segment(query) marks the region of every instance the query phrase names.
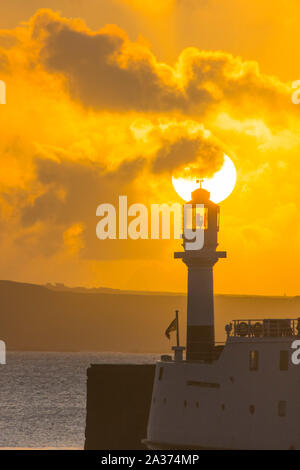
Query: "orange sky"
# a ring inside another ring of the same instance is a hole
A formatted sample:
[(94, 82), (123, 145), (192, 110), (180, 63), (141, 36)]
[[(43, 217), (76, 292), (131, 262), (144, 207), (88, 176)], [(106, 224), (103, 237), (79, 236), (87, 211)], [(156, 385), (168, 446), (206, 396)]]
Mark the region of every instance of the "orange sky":
[[(99, 241), (95, 234), (97, 205), (103, 202), (115, 202), (119, 194), (127, 194), (129, 203), (138, 202), (146, 204), (181, 201), (172, 188), (171, 173), (183, 164), (176, 153), (179, 143), (187, 161), (195, 158), (189, 149), (194, 138), (202, 144), (203, 132), (209, 130), (220, 146), (230, 154), (238, 171), (237, 185), (231, 196), (221, 204), (220, 249), (227, 249), (229, 259), (220, 261), (215, 269), (215, 290), (220, 293), (297, 295), (300, 258), (299, 241), (300, 224), (299, 203), (300, 106), (291, 103), (291, 83), (300, 78), (297, 45), (300, 6), (296, 0), (266, 2), (234, 0), (171, 0), (164, 2), (133, 0), (91, 0), (33, 1), (11, 0), (0, 5), (0, 79), (7, 82), (7, 105), (0, 107), (1, 140), (0, 209), (1, 241), (0, 278), (32, 282), (63, 282), (69, 285), (104, 286), (128, 289), (182, 291), (186, 290), (186, 271), (183, 264), (171, 258), (180, 241)], [(201, 166), (212, 174), (221, 163), (208, 152), (202, 155)]]

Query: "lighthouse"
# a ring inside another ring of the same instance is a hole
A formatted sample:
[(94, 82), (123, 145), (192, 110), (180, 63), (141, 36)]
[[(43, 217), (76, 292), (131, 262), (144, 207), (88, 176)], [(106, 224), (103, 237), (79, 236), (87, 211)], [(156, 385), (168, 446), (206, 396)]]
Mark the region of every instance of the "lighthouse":
[[(213, 267), (219, 258), (226, 258), (226, 252), (217, 250), (218, 243), (217, 238), (219, 227), (219, 220), (220, 210), (219, 206), (210, 200), (210, 193), (202, 188), (200, 183), (200, 188), (196, 189), (192, 194), (192, 200), (184, 206), (184, 225), (183, 242), (184, 252), (174, 252), (174, 257), (181, 259), (186, 265), (188, 269), (187, 323), (186, 361), (209, 361), (213, 358), (214, 342), (214, 307), (213, 284)], [(201, 239), (199, 236), (201, 230), (202, 240), (201, 246), (194, 247), (191, 239), (186, 237), (188, 225), (190, 223), (192, 232), (197, 240)]]

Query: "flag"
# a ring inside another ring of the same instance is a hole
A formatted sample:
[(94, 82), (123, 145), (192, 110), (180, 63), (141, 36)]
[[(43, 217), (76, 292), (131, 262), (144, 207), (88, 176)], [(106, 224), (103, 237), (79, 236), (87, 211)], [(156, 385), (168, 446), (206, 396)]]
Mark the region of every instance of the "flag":
[(177, 318), (175, 317), (173, 321), (172, 321), (168, 327), (165, 332), (166, 337), (169, 339), (170, 339), (170, 334), (172, 331), (176, 331), (177, 329)]

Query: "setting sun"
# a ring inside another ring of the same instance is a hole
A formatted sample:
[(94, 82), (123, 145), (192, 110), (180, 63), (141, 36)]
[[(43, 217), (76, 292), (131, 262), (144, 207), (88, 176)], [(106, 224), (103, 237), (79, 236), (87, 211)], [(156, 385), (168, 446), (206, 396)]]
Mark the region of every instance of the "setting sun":
[[(202, 187), (211, 193), (210, 199), (215, 203), (219, 203), (228, 197), (234, 189), (237, 176), (235, 167), (231, 159), (226, 155), (224, 155), (224, 162), (222, 168), (210, 178), (203, 178), (202, 183)], [(172, 179), (173, 187), (179, 196), (186, 201), (191, 200), (191, 192), (199, 187), (199, 178), (190, 176), (188, 177), (177, 178), (173, 176)]]

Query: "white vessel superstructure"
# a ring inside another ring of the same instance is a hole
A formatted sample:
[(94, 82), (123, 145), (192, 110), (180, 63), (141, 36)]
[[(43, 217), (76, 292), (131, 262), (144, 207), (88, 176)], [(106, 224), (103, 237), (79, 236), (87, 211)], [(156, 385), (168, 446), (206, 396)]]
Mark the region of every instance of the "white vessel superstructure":
[[(193, 449), (197, 448), (220, 449), (300, 449), (300, 366), (294, 365), (291, 360), (292, 351), (291, 346), (298, 334), (295, 327), (296, 322), (292, 320), (273, 320), (273, 331), (262, 333), (260, 337), (253, 334), (241, 337), (237, 322), (222, 351), (216, 352), (217, 357), (211, 362), (193, 362), (182, 360), (162, 361), (157, 363), (148, 429), (148, 445), (153, 448), (180, 448)], [(249, 332), (253, 327), (253, 321), (242, 321), (249, 326)], [(271, 324), (269, 319), (260, 322), (261, 326)], [(291, 325), (290, 330), (286, 328), (287, 322)]]
[(227, 339), (224, 345), (215, 345), (214, 331), (213, 267), (219, 258), (226, 258), (226, 252), (218, 251), (217, 233), (219, 229), (219, 206), (210, 201), (210, 194), (201, 187), (192, 193), (192, 199), (188, 204), (192, 211), (193, 230), (204, 230), (203, 245), (194, 251), (184, 234), (183, 239), (184, 251), (175, 253), (175, 258), (180, 258), (188, 268), (187, 334), (185, 359), (183, 353), (184, 348), (176, 345), (174, 359), (167, 357), (157, 363), (147, 434), (147, 445), (152, 448), (172, 448), (253, 449), (300, 449), (300, 367), (292, 362), (292, 343), (299, 337), (300, 321), (296, 319), (236, 320), (226, 326)]

